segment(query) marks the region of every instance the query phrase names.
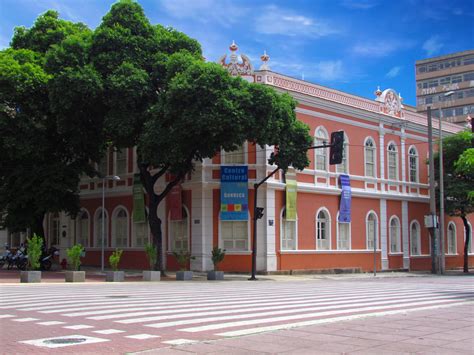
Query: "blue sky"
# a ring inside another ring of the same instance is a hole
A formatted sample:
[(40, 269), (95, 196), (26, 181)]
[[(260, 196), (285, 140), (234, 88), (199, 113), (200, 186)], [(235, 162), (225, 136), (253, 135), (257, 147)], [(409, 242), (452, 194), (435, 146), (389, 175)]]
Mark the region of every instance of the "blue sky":
[[(383, 89), (390, 87), (401, 93), (406, 104), (416, 105), (414, 65), (416, 60), (474, 48), (474, 0), (404, 0), (400, 1), (360, 0), (290, 0), (283, 1), (213, 0), (139, 0), (151, 22), (173, 27), (200, 41), (205, 57), (210, 61), (217, 61), (221, 55), (229, 53), (228, 47), (234, 39), (238, 45), (240, 52), (249, 56), (256, 69), (260, 66), (260, 56), (265, 49), (270, 56), (269, 66), (274, 71), (361, 96), (371, 98), (378, 85)], [(31, 26), (37, 16), (48, 9), (56, 9), (64, 19), (83, 22), (94, 29), (100, 22), (102, 17), (115, 1), (111, 0), (0, 0), (0, 48), (7, 48), (15, 26)]]

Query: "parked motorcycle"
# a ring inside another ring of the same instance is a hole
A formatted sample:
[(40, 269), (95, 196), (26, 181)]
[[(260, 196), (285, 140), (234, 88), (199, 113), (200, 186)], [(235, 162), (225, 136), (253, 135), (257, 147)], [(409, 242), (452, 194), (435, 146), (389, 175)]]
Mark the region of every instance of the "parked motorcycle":
[(9, 270), (15, 267), (20, 270), (26, 270), (28, 263), (28, 258), (26, 254), (25, 253), (25, 248), (23, 247), (19, 247), (15, 253), (12, 252), (10, 248), (9, 248), (5, 258), (5, 262), (7, 263), (7, 269)]
[(48, 250), (44, 249), (41, 257), (40, 258), (40, 269), (45, 271), (49, 271), (51, 268), (54, 257), (55, 256), (59, 255), (59, 251), (56, 247), (52, 247)]

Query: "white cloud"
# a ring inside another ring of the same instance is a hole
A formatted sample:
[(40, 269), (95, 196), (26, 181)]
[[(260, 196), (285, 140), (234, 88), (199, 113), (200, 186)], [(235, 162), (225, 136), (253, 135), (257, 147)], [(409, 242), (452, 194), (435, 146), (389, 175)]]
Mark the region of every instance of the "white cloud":
[(415, 43), (411, 41), (387, 40), (385, 41), (369, 42), (356, 44), (352, 49), (353, 53), (360, 56), (365, 56), (376, 57), (378, 58), (387, 56), (399, 50), (407, 49), (413, 47)]
[(396, 66), (392, 68), (386, 73), (385, 77), (390, 78), (394, 78), (399, 75), (400, 72), (402, 68), (401, 66)]
[(193, 1), (187, 0), (160, 0), (162, 8), (169, 16), (179, 19), (189, 19), (196, 20), (202, 23), (207, 23), (211, 21), (214, 21), (225, 27), (229, 27), (233, 23), (238, 22), (240, 18), (248, 12), (248, 8), (236, 6), (234, 2), (227, 0), (198, 0)]
[(312, 69), (312, 75), (319, 79), (323, 81), (335, 81), (343, 78), (343, 68), (341, 60), (337, 60), (333, 61), (321, 61), (314, 65), (314, 72)]
[(341, 5), (347, 8), (354, 9), (366, 10), (374, 7), (378, 5), (377, 2), (370, 0), (343, 0)]
[(322, 20), (302, 15), (288, 9), (284, 9), (274, 6), (267, 6), (260, 16), (255, 19), (255, 30), (260, 33), (274, 35), (311, 37), (316, 38), (330, 35), (338, 32), (335, 28), (330, 26), (329, 24)]
[(431, 56), (439, 52), (440, 50), (444, 45), (440, 40), (440, 37), (435, 35), (431, 37), (423, 43), (422, 47), (426, 52), (427, 56)]

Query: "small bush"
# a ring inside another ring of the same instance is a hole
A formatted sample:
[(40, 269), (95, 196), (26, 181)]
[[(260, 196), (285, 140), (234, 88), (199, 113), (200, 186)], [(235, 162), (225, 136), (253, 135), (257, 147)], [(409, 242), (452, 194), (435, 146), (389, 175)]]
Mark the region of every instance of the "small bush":
[(222, 262), (225, 256), (225, 249), (217, 248), (219, 247), (214, 247), (212, 251), (212, 261), (214, 265), (214, 270), (217, 271), (217, 267), (220, 262)]
[(80, 259), (83, 253), (84, 249), (81, 244), (77, 244), (72, 247), (67, 249), (67, 254), (69, 263), (73, 266), (73, 270), (78, 271), (81, 264), (81, 263)]
[(109, 262), (111, 266), (113, 271), (118, 271), (118, 265), (120, 261), (123, 251), (123, 250), (116, 249), (109, 258)]
[(42, 254), (42, 250), (43, 240), (39, 235), (34, 234), (32, 238), (27, 238), (28, 244), (28, 269), (31, 270), (38, 270), (40, 267), (40, 263), (39, 261)]
[(182, 271), (186, 271), (187, 267), (187, 263), (188, 264), (190, 260), (194, 260), (195, 258), (196, 257), (192, 256), (191, 255), (189, 252), (180, 250), (182, 251), (174, 251), (173, 254), (175, 257), (179, 266), (181, 272)]
[(156, 249), (152, 244), (148, 243), (145, 246), (145, 250), (150, 266), (150, 270), (153, 270), (157, 260), (157, 253)]

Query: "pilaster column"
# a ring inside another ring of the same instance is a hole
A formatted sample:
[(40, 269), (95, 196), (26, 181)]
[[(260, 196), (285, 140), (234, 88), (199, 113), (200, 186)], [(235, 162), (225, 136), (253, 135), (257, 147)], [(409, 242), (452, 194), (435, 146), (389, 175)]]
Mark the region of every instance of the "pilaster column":
[(386, 199), (380, 199), (380, 240), (381, 244), (382, 262), (382, 270), (387, 270), (389, 267), (388, 259), (387, 226), (387, 203)]
[(405, 269), (409, 269), (410, 265), (409, 250), (409, 231), (408, 208), (408, 202), (406, 201), (402, 201), (402, 239), (403, 261), (403, 268)]

